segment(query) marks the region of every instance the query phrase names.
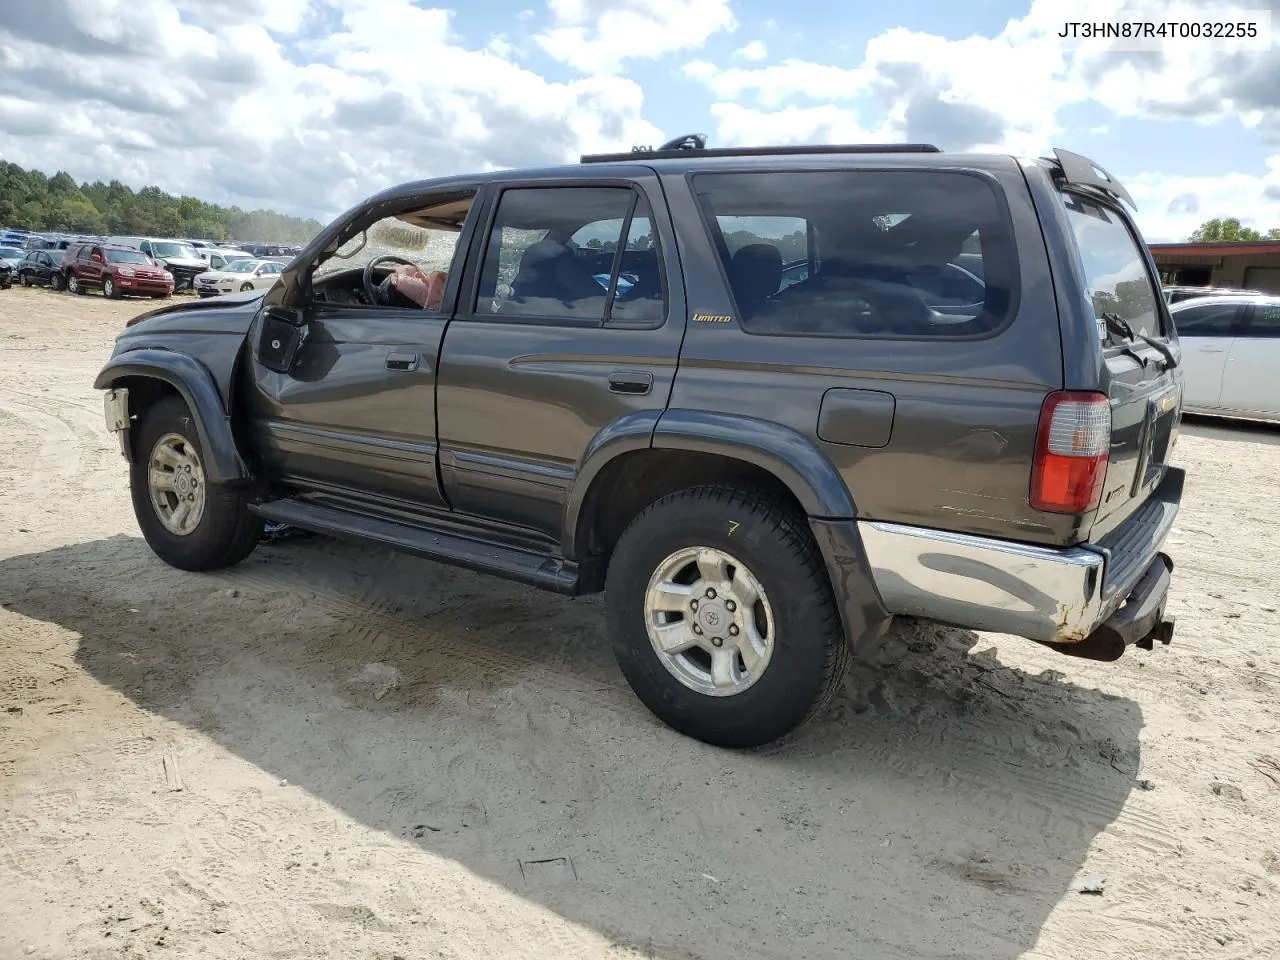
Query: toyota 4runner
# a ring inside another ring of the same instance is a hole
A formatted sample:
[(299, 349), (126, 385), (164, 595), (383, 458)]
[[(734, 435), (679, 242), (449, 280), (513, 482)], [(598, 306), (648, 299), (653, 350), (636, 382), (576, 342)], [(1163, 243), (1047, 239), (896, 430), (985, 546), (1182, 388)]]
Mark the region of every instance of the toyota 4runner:
[(558, 168), (495, 172), (410, 183), (380, 193), (325, 228), (270, 290), (160, 308), (131, 322), (95, 383), (129, 464), (133, 503), (144, 538), (164, 561), (188, 571), (224, 567), (246, 558), (270, 522), (383, 545), (569, 595), (606, 591), (608, 629), (621, 670), (643, 703), (678, 731), (724, 747), (765, 743), (797, 727), (834, 693), (851, 651), (878, 637), (897, 614), (1020, 636), (1070, 654), (1104, 661), (1172, 637), (1165, 606), (1173, 564), (1161, 549), (1179, 507), (1184, 473), (1168, 465), (1181, 413), (1180, 348), (1125, 189), (1092, 161), (1062, 150), (1045, 159), (943, 153), (928, 145), (708, 149), (701, 136)]

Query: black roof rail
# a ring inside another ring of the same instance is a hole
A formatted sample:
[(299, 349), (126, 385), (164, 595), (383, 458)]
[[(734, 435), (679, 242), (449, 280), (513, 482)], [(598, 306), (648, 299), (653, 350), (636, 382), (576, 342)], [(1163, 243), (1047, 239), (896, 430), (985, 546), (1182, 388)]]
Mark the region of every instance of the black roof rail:
[(648, 147), (635, 147), (628, 153), (581, 155), (580, 163), (593, 163), (638, 160), (676, 159), (691, 157), (732, 157), (893, 153), (941, 153), (936, 145), (925, 143), (848, 144), (826, 145), (801, 145), (713, 148), (687, 146), (671, 147), (675, 143), (687, 143), (703, 135), (693, 135), (672, 141), (655, 150)]
[(1055, 164), (1062, 180), (1073, 185), (1087, 187), (1104, 193), (1127, 204), (1136, 212), (1138, 206), (1124, 186), (1107, 171), (1095, 162), (1084, 156), (1059, 148), (1053, 148), (1054, 159), (1044, 158)]

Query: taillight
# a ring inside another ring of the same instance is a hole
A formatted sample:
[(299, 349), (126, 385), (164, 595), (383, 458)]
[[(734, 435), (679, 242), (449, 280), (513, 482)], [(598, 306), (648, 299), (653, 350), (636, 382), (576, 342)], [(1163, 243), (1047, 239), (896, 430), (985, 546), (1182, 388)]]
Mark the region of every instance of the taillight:
[(1065, 392), (1053, 392), (1045, 399), (1041, 411), (1032, 473), (1030, 503), (1035, 510), (1056, 513), (1082, 514), (1099, 506), (1106, 473), (1111, 436), (1110, 402), (1104, 394)]

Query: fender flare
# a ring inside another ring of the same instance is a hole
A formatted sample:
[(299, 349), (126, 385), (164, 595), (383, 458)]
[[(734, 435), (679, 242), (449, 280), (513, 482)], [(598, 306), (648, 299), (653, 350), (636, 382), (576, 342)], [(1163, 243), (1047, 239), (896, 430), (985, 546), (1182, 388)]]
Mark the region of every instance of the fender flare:
[(810, 518), (851, 519), (857, 515), (853, 498), (836, 468), (812, 441), (797, 431), (777, 423), (744, 416), (678, 409), (666, 411), (661, 417), (653, 436), (653, 449), (682, 449), (720, 455), (746, 461), (772, 474), (790, 490)]
[(251, 476), (236, 444), (230, 420), (211, 372), (200, 362), (185, 354), (154, 348), (142, 348), (120, 354), (109, 361), (95, 379), (94, 388), (101, 390), (111, 389), (124, 378), (137, 377), (159, 380), (171, 386), (182, 396), (193, 416), (211, 483), (232, 484), (249, 480)]

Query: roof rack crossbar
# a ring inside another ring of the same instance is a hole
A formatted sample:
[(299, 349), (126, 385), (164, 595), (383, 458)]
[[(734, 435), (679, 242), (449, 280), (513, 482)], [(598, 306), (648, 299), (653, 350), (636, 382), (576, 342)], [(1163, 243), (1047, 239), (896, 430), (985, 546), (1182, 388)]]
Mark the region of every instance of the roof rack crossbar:
[(685, 147), (673, 149), (663, 148), (655, 150), (640, 148), (627, 153), (590, 154), (581, 156), (580, 163), (620, 162), (624, 161), (714, 157), (739, 157), (805, 155), (902, 153), (941, 153), (936, 145), (924, 143), (881, 144), (802, 145), (720, 148), (697, 148)]

